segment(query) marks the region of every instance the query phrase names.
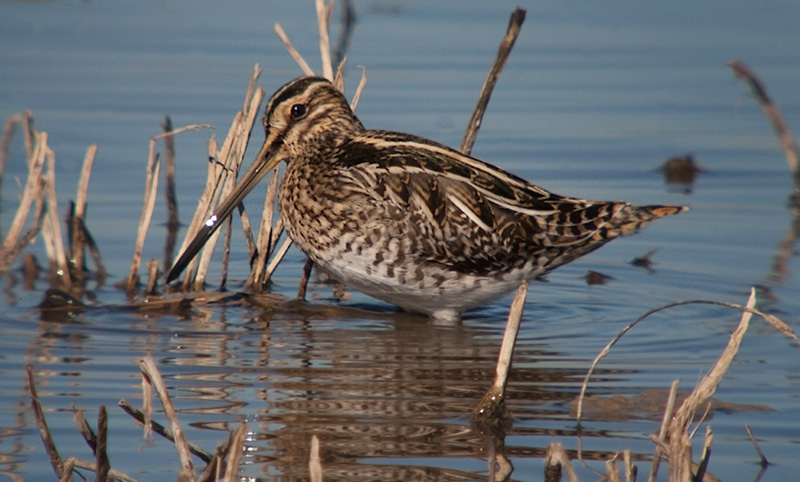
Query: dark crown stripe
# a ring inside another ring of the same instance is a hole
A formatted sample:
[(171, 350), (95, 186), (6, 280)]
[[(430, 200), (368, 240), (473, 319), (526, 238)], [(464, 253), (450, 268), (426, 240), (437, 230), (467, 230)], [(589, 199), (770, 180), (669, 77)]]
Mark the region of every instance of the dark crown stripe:
[(320, 77), (306, 77), (293, 81), (286, 84), (276, 91), (268, 107), (268, 112), (284, 102), (308, 90), (310, 86), (316, 83), (322, 83), (329, 84), (329, 81)]

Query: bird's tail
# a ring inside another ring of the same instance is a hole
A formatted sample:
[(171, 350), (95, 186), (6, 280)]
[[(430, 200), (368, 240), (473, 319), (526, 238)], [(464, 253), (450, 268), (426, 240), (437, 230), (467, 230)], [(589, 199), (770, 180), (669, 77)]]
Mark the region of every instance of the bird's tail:
[(670, 206), (658, 205), (638, 206), (628, 205), (621, 209), (614, 218), (614, 223), (619, 231), (619, 235), (625, 236), (635, 233), (651, 221), (660, 218), (679, 214), (688, 210), (686, 206)]

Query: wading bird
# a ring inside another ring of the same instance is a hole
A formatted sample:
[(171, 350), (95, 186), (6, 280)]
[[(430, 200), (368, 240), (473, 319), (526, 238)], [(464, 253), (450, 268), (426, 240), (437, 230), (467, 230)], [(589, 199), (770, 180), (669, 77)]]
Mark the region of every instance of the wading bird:
[(430, 140), (403, 133), (366, 129), (351, 110), (345, 97), (326, 78), (302, 77), (283, 86), (269, 99), (264, 120), (266, 140), (252, 166), (188, 246), (168, 274), (168, 282), (177, 277), (221, 223), (265, 175), (282, 160), (288, 163), (279, 188), (279, 213), (291, 239), (319, 269), (352, 288), (410, 311), (449, 321), (458, 320), (463, 312), (514, 291), (522, 280), (535, 278), (598, 248), (618, 236), (631, 234), (651, 220), (685, 211), (683, 206), (633, 206), (626, 202), (585, 200), (553, 194), (497, 167)]

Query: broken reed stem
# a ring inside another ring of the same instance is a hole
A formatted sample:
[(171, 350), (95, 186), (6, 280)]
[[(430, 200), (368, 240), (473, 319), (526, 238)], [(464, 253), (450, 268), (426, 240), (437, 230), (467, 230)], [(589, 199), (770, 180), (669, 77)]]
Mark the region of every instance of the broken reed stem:
[(91, 144), (87, 149), (83, 162), (75, 201), (75, 215), (80, 218), (85, 218), (85, 211), (86, 213), (88, 187), (92, 169), (97, 150), (97, 144)]
[(345, 0), (341, 3), (342, 7), (342, 20), (339, 32), (338, 40), (336, 45), (334, 59), (334, 65), (341, 65), (346, 57), (346, 54), (349, 48), (350, 41), (352, 37), (353, 27), (356, 21), (356, 15), (354, 6), (352, 0)]
[(126, 285), (126, 289), (129, 293), (133, 293), (139, 283), (139, 269), (145, 240), (154, 208), (157, 188), (161, 156), (155, 153), (155, 141), (151, 138), (150, 145), (150, 152), (146, 168), (145, 190), (142, 208), (137, 233), (131, 270)]
[(346, 63), (346, 57), (344, 57), (337, 67), (334, 77), (333, 83), (335, 88), (344, 94), (345, 93), (344, 76), (343, 70), (344, 70)]
[(751, 430), (748, 424), (744, 424), (744, 427), (749, 438), (754, 447), (754, 448), (760, 459), (760, 463), (762, 467), (766, 467), (770, 464)]
[(279, 179), (280, 166), (276, 166), (272, 171), (270, 180), (267, 187), (267, 193), (264, 200), (264, 205), (258, 234), (257, 243), (254, 247), (254, 252), (249, 253), (252, 264), (249, 276), (246, 285), (248, 289), (260, 290), (266, 282), (267, 261), (274, 248), (273, 233), (278, 226), (273, 224)]
[(140, 368), (144, 376), (149, 379), (156, 391), (161, 401), (164, 413), (170, 424), (174, 439), (174, 444), (178, 452), (182, 467), (181, 471), (186, 474), (192, 475), (193, 478), (194, 471), (189, 448), (166, 386), (153, 358), (148, 356), (140, 362)]
[[(714, 393), (737, 352), (752, 317), (752, 312), (745, 311), (737, 328), (731, 335), (728, 344), (709, 373), (702, 380), (676, 411), (670, 423), (668, 437), (670, 444), (669, 476), (670, 480), (688, 480), (696, 474), (691, 474), (691, 442), (688, 433), (688, 428), (694, 414), (699, 406), (707, 401)], [(755, 289), (751, 289), (751, 294), (747, 304), (748, 310), (753, 310), (756, 303)], [(700, 470), (704, 471), (701, 460)]]
[(142, 211), (140, 217), (131, 270), (126, 283), (126, 289), (129, 293), (133, 293), (139, 283), (139, 272), (144, 244), (154, 208), (157, 195), (158, 179), (160, 167), (161, 156), (156, 153), (156, 142), (160, 139), (173, 136), (186, 131), (193, 131), (214, 127), (207, 124), (193, 124), (154, 136), (149, 140), (149, 151), (146, 171), (145, 190)]
[(108, 480), (108, 475), (111, 467), (107, 452), (108, 418), (107, 412), (104, 405), (100, 405), (99, 409), (97, 425), (97, 439), (96, 460), (96, 481), (99, 482)]
[(333, 0), (329, 0), (326, 4), (325, 0), (315, 0), (315, 4), (318, 24), (318, 31), (320, 43), (320, 49), (323, 77), (331, 81), (334, 81), (333, 70), (330, 53), (330, 44), (328, 28), (333, 5)]
[[(217, 186), (225, 172), (224, 167), (217, 160), (218, 147), (215, 136), (212, 132), (208, 144), (208, 164), (206, 182), (202, 193), (198, 200), (194, 215), (188, 227), (180, 252), (183, 252), (208, 217), (213, 206), (212, 202)], [(196, 256), (186, 267), (182, 290), (187, 291), (194, 276), (195, 271), (198, 260)]]
[(93, 164), (97, 150), (97, 144), (92, 144), (87, 148), (82, 167), (75, 199), (71, 213), (69, 225), (70, 241), (70, 263), (76, 275), (82, 278), (84, 277), (85, 263), (85, 247), (88, 242), (88, 231), (84, 223), (87, 203), (87, 196), (89, 181)]
[(11, 140), (13, 137), (17, 127), (23, 121), (23, 116), (20, 114), (16, 114), (7, 118), (3, 131), (2, 137), (0, 137), (0, 180), (1, 182), (4, 174), (5, 162), (10, 151)]
[(244, 450), (244, 442), (247, 429), (246, 423), (242, 422), (234, 433), (230, 440), (228, 451), (228, 462), (226, 467), (224, 481), (233, 481), (238, 479), (238, 473), (242, 455)]
[(726, 63), (733, 70), (736, 77), (746, 83), (761, 107), (763, 112), (780, 142), (787, 160), (789, 170), (792, 175), (795, 187), (800, 190), (800, 161), (798, 157), (797, 146), (794, 141), (790, 131), (776, 103), (767, 93), (766, 86), (756, 73), (746, 64), (739, 60), (732, 60)]
[(351, 105), (350, 106), (353, 111), (355, 111), (360, 99), (362, 93), (365, 86), (367, 82), (366, 72), (366, 68), (362, 66), (361, 68), (362, 72), (360, 80), (353, 97), (351, 101)]
[[(216, 150), (216, 142), (213, 138), (209, 145), (209, 160), (213, 163), (209, 168), (207, 182), (181, 248), (181, 253), (185, 250), (191, 240), (207, 220), (220, 200), (235, 187), (236, 177), (243, 159), (264, 93), (263, 89), (255, 85), (262, 71), (256, 63), (248, 88), (247, 95), (244, 100), (245, 107), (236, 114), (221, 149)], [(203, 289), (213, 253), (220, 231), (216, 231), (206, 243), (200, 256), (194, 259), (187, 267), (183, 285), (185, 292), (190, 286), (197, 290)], [(224, 277), (221, 281), (221, 287), (226, 284)], [(249, 227), (249, 219), (242, 224)], [(240, 208), (243, 218), (247, 215)], [(223, 268), (223, 276), (228, 269)]]
[(589, 380), (599, 362), (607, 356), (613, 346), (632, 328), (639, 323), (653, 314), (670, 308), (687, 305), (696, 304), (704, 304), (729, 308), (758, 315), (772, 327), (786, 336), (800, 346), (800, 340), (789, 326), (784, 322), (775, 316), (764, 313), (754, 308), (750, 308), (739, 304), (706, 300), (687, 300), (678, 302), (671, 303), (652, 309), (624, 327), (601, 351), (595, 358), (589, 368), (582, 384), (578, 399), (578, 403), (576, 421), (580, 425), (582, 417), (582, 408), (586, 390), (588, 386)]
[(528, 283), (522, 279), (511, 305), (497, 362), (493, 384), (475, 408), (473, 412), (474, 416), (489, 417), (498, 417), (502, 416), (504, 404), (506, 387), (508, 374), (510, 370), (514, 348), (518, 334), (527, 294)]
[(47, 150), (47, 132), (40, 132), (37, 137), (34, 150), (28, 160), (28, 175), (20, 203), (5, 239), (0, 249), (1, 258), (0, 263), (0, 271), (5, 271), (11, 264), (18, 253), (15, 248), (18, 244), (19, 238), (33, 202), (42, 199), (43, 184), (41, 178)]
[(460, 149), (461, 153), (470, 154), (476, 138), (487, 106), (493, 90), (517, 38), (525, 18), (525, 10), (521, 8), (517, 8), (511, 15), (506, 33), (499, 47), (495, 61), (487, 75), (483, 85), (471, 118), (461, 144)]
[(311, 482), (323, 482), (323, 475), (320, 454), (320, 443), (317, 435), (313, 435), (311, 439), (309, 462), (309, 474)]
[(272, 275), (276, 268), (287, 252), (292, 243), (291, 239), (287, 237), (281, 246), (275, 254), (272, 260), (266, 270), (264, 275), (264, 279), (261, 285), (268, 283)]
[(658, 471), (661, 460), (661, 456), (664, 451), (663, 447), (666, 444), (669, 425), (673, 415), (677, 395), (677, 391), (680, 383), (679, 380), (674, 380), (671, 385), (658, 436), (654, 451), (650, 468), (650, 472), (648, 476), (648, 482), (656, 482)]
[(45, 246), (50, 256), (51, 265), (55, 267), (55, 272), (56, 278), (67, 290), (71, 289), (72, 284), (61, 227), (61, 221), (58, 213), (57, 202), (55, 170), (55, 154), (49, 147), (47, 150), (48, 168), (48, 172), (44, 175), (47, 182), (45, 189), (45, 194), (47, 201), (47, 214), (45, 218), (42, 233), (45, 238)]
[(559, 442), (553, 442), (548, 445), (545, 455), (544, 462), (545, 467), (544, 472), (544, 478), (545, 482), (561, 482), (562, 478), (562, 469), (570, 482), (578, 482), (578, 478), (573, 469), (569, 457)]
[(506, 388), (508, 375), (511, 365), (513, 352), (518, 334), (526, 300), (528, 284), (523, 280), (520, 284), (513, 300), (509, 313), (496, 368), (496, 373), (493, 388), (504, 393)]
[(52, 435), (47, 424), (35, 385), (32, 365), (26, 366), (26, 375), (32, 408), (34, 413), (34, 418), (52, 467), (57, 477), (60, 479), (65, 475), (65, 470), (64, 465), (53, 440)]
[[(176, 190), (175, 169), (175, 145), (174, 138), (172, 135), (164, 137), (165, 167), (165, 199), (167, 211), (167, 233), (164, 251), (164, 269), (167, 270), (172, 264), (179, 221)], [(171, 132), (173, 128), (172, 122), (170, 116), (165, 116), (162, 125), (163, 132)]]
[(306, 76), (313, 76), (314, 74), (313, 70), (309, 67), (308, 63), (304, 60), (300, 53), (295, 49), (285, 32), (279, 23), (275, 23), (274, 30), (283, 43), (287, 50)]
[[(145, 412), (141, 411), (130, 405), (125, 399), (118, 401), (118, 405), (128, 414), (138, 422), (144, 426), (147, 431), (151, 430), (157, 434), (175, 444), (175, 439), (171, 431), (159, 423), (150, 419)], [(188, 443), (189, 451), (194, 455), (202, 460), (206, 463), (210, 463), (213, 457), (213, 455), (200, 447), (192, 443)]]

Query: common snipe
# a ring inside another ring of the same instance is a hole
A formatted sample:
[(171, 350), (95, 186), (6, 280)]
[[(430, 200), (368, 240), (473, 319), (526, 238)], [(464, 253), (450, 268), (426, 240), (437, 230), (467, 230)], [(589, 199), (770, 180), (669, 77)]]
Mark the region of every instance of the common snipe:
[(279, 191), (280, 214), (292, 240), (321, 270), (350, 287), (408, 310), (447, 320), (457, 320), (464, 311), (509, 293), (524, 279), (531, 280), (596, 249), (617, 236), (631, 234), (650, 220), (682, 212), (686, 208), (675, 206), (633, 206), (624, 202), (592, 201), (555, 195), (499, 168), (429, 140), (408, 134), (366, 129), (352, 112), (346, 99), (327, 79), (303, 76), (281, 87), (268, 102), (264, 123), (267, 138), (255, 162), (168, 273), (168, 281), (176, 278), (219, 225), (268, 171), (282, 160), (288, 163)]

